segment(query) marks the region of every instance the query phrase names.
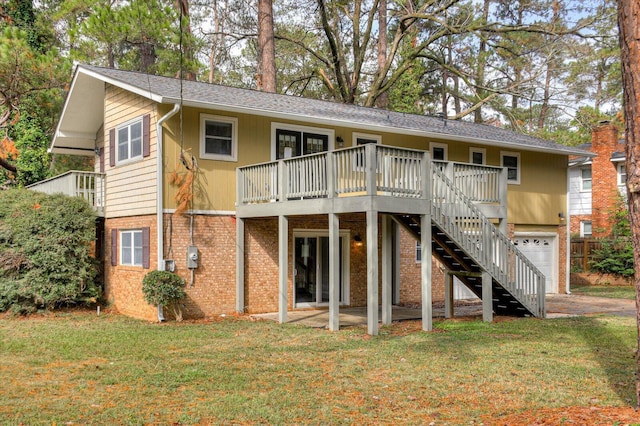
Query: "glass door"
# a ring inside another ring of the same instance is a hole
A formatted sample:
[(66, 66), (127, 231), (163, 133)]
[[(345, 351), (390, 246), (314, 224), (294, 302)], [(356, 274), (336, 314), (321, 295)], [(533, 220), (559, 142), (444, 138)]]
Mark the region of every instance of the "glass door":
[[(294, 240), (294, 267), (295, 299), (294, 303), (298, 306), (315, 306), (329, 303), (329, 240), (328, 236), (316, 235), (318, 236), (296, 236)], [(340, 255), (340, 267), (339, 300), (343, 303), (343, 270), (343, 237), (339, 237)]]

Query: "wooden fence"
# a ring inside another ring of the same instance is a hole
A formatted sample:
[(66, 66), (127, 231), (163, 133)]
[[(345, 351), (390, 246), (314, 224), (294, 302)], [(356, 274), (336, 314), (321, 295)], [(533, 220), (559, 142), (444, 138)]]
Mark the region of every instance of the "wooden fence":
[(591, 238), (580, 238), (578, 239), (572, 239), (570, 246), (570, 263), (571, 271), (580, 272), (589, 272), (591, 263), (595, 258), (595, 252), (602, 248), (602, 240)]

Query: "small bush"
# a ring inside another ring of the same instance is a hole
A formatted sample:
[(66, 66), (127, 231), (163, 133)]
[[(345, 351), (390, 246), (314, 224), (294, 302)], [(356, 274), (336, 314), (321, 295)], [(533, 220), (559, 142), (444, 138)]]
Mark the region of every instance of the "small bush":
[(10, 310), (20, 313), (27, 313), (32, 311), (93, 302), (100, 296), (100, 289), (94, 281), (96, 273), (96, 263), (92, 255), (92, 244), (95, 239), (95, 215), (88, 203), (80, 198), (57, 195), (49, 195), (23, 189), (0, 191), (0, 311)]
[(177, 321), (182, 321), (182, 311), (179, 302), (187, 296), (184, 286), (185, 282), (181, 277), (174, 273), (166, 271), (160, 271), (157, 270), (147, 273), (143, 279), (143, 284), (142, 288), (145, 300), (151, 305), (167, 307), (171, 306), (173, 308)]

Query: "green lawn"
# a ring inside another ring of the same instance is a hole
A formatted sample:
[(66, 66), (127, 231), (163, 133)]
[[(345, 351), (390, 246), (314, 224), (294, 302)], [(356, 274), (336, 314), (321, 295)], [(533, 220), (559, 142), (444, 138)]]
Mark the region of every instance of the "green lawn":
[(487, 424), (502, 416), (549, 407), (631, 406), (634, 402), (636, 325), (633, 318), (591, 317), (560, 319), (502, 319), (490, 324), (468, 319), (434, 321), (435, 332), (419, 332), (420, 323), (404, 322), (382, 328), (379, 336), (369, 337), (363, 328), (349, 328), (336, 332), (232, 317), (222, 321), (157, 324), (134, 320), (117, 315), (76, 312), (17, 318), (6, 316), (0, 319), (0, 424), (380, 424), (467, 424), (483, 421)]
[(631, 286), (584, 286), (580, 287), (571, 287), (571, 292), (575, 294), (582, 295), (601, 297), (625, 299), (634, 300), (636, 296), (635, 293), (635, 287)]

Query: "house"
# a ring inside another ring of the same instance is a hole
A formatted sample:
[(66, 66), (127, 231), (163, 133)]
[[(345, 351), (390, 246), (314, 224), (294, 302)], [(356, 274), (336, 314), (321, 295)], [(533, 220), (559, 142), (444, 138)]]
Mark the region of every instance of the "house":
[[(368, 332), (376, 335), (379, 321), (391, 323), (392, 304), (421, 305), (424, 330), (431, 329), (432, 301), (443, 301), (451, 315), (454, 277), (482, 300), (485, 321), (497, 314), (545, 316), (544, 293), (564, 292), (567, 284), (567, 226), (564, 219), (567, 203), (567, 166), (569, 155), (588, 155), (586, 151), (484, 125), (409, 114), (82, 65), (77, 68), (49, 151), (95, 157), (95, 183), (84, 184), (104, 219), (104, 296), (123, 314), (153, 320), (156, 310), (144, 302), (141, 290), (142, 277), (151, 269), (170, 269), (187, 279), (186, 317), (198, 317), (235, 312), (277, 312), (284, 323), (289, 310), (328, 306), (331, 330), (339, 328), (338, 314), (340, 307), (367, 306)], [(74, 172), (55, 180), (79, 179)], [(180, 214), (180, 202), (186, 201), (187, 212)]]
[(571, 157), (569, 165), (570, 192), (569, 197), (570, 235), (584, 237), (607, 237), (611, 229), (610, 217), (613, 211), (619, 207), (620, 196), (626, 197), (625, 140), (619, 138), (618, 129), (608, 121), (602, 121), (592, 130), (592, 143), (580, 147), (589, 151), (589, 155)]

